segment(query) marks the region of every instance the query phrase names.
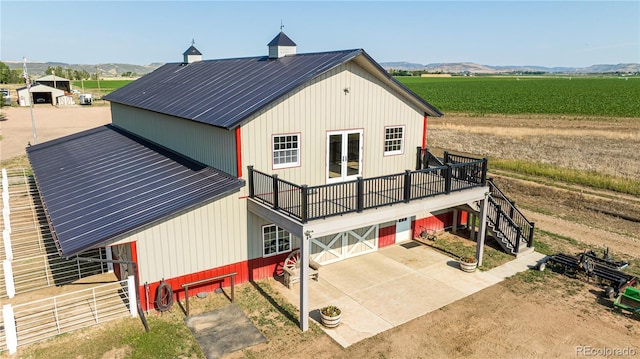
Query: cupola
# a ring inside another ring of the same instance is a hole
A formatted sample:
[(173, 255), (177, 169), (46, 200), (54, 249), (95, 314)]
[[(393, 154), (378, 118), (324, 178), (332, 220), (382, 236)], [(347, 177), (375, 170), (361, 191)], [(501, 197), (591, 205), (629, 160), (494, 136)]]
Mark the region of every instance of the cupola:
[(183, 63), (185, 64), (189, 64), (195, 62), (202, 61), (202, 53), (194, 46), (195, 42), (193, 39), (191, 45), (183, 54)]
[(269, 58), (272, 59), (280, 58), (286, 55), (296, 54), (296, 45), (285, 33), (281, 31), (268, 45), (269, 53)]

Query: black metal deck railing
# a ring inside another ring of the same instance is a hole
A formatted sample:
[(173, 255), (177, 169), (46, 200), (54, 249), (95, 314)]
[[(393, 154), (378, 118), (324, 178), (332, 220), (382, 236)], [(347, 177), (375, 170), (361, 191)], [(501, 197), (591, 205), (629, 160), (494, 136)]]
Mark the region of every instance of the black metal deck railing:
[(487, 159), (471, 159), (467, 161), (458, 163), (449, 163), (441, 166), (370, 178), (360, 178), (345, 182), (312, 186), (298, 185), (279, 178), (276, 174), (270, 175), (253, 169), (253, 165), (248, 167), (249, 197), (259, 201), (304, 223), (310, 220), (330, 217), (404, 202), (408, 203), (412, 201), (486, 185)]

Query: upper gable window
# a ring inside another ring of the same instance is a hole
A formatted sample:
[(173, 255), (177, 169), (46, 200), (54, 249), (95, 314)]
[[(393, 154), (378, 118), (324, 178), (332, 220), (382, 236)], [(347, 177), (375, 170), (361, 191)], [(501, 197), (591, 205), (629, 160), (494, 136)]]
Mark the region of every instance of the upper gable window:
[(291, 167), (295, 167), (300, 165), (300, 134), (288, 134), (284, 135), (273, 135), (273, 168), (275, 169)]
[(402, 154), (404, 150), (404, 126), (396, 126), (392, 127), (385, 127), (385, 133), (384, 156), (389, 155)]

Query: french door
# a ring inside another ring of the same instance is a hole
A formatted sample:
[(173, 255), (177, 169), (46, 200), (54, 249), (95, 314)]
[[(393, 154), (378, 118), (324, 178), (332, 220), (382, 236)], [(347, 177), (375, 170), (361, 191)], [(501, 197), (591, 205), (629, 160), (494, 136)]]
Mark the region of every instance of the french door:
[(363, 130), (347, 130), (345, 131), (331, 131), (327, 133), (327, 183), (331, 183), (351, 180), (355, 179), (362, 174)]

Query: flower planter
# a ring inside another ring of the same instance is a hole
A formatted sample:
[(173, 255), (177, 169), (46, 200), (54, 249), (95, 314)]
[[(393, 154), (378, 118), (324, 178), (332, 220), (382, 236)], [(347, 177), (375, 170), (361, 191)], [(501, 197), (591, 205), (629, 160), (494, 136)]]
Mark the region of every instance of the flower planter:
[(321, 318), (321, 322), (325, 327), (330, 328), (334, 328), (338, 326), (340, 322), (342, 313), (340, 309), (333, 307), (331, 308), (331, 312), (327, 311), (328, 307), (325, 307), (320, 310)]
[(465, 262), (467, 261), (460, 260), (459, 262), (460, 268), (462, 271), (470, 273), (473, 272), (475, 272), (477, 268), (477, 261), (469, 262)]

